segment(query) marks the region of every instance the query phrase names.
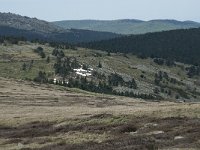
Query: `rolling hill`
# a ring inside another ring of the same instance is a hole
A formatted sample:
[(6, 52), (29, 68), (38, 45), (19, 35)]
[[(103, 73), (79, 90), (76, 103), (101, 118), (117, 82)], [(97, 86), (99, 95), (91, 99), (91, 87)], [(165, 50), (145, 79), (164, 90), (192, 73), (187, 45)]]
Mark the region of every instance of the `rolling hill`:
[(82, 44), (81, 45), (81, 46), (94, 49), (105, 50), (109, 52), (113, 52), (130, 53), (140, 56), (144, 57), (161, 58), (173, 60), (185, 63), (197, 65), (197, 64), (200, 65), (200, 58), (199, 60), (200, 52), (200, 28), (197, 28), (193, 29), (183, 29), (153, 33), (149, 33), (141, 35), (133, 35), (121, 37), (114, 39), (97, 42), (93, 42)]
[(83, 29), (97, 31), (111, 32), (121, 34), (142, 34), (152, 32), (165, 31), (177, 29), (181, 29), (196, 28), (200, 27), (200, 23), (195, 22), (191, 21), (186, 21), (168, 20), (157, 20), (145, 21), (130, 19), (125, 19), (123, 20), (70, 20), (53, 22), (54, 24), (66, 29), (72, 29), (70, 28), (79, 29)]
[[(173, 149), (199, 149), (200, 129), (200, 76), (189, 77), (187, 68), (191, 65), (176, 62), (171, 66), (157, 64), (152, 58), (144, 59), (139, 58), (131, 54), (109, 53), (92, 49), (88, 49), (77, 47), (77, 49), (66, 48), (59, 43), (55, 45), (44, 43), (32, 42), (15, 38), (0, 37), (0, 127), (0, 149), (6, 150), (15, 149), (48, 150), (52, 149), (57, 150), (63, 149), (80, 150), (122, 150), (125, 148), (128, 150), (138, 149), (142, 150)], [(82, 77), (74, 75), (74, 71), (68, 68), (73, 67), (77, 67), (77, 63), (84, 66), (93, 68), (92, 75), (88, 77)], [(108, 94), (107, 88), (109, 84), (112, 85), (112, 91)], [(134, 80), (138, 87), (128, 84)], [(156, 99), (149, 99), (148, 94), (154, 95)], [(50, 81), (55, 78), (59, 81), (54, 84)], [(61, 82), (63, 79), (69, 81), (66, 85)], [(100, 91), (103, 87), (106, 91)]]
[(110, 39), (115, 37), (119, 37), (120, 35), (112, 33), (104, 32), (91, 31), (87, 30), (71, 29), (67, 30), (48, 22), (34, 18), (31, 18), (10, 13), (0, 13), (0, 35), (3, 36), (13, 36), (17, 37), (22, 36), (26, 38), (31, 40), (36, 39), (48, 41), (61, 42), (67, 42), (72, 43), (83, 42), (96, 41), (106, 39)]
[[(168, 63), (161, 64), (151, 58), (145, 59), (139, 58), (132, 54), (112, 53), (92, 49), (88, 49), (77, 47), (76, 49), (66, 48), (60, 45), (43, 44), (27, 41), (23, 41), (19, 40), (13, 43), (12, 40), (2, 38), (2, 41), (0, 38), (0, 77), (5, 77), (33, 81), (40, 83), (48, 83), (52, 84), (52, 79), (57, 78), (58, 80), (65, 80), (68, 84), (63, 85), (58, 82), (58, 85), (72, 88), (76, 88), (91, 92), (125, 96), (128, 97), (140, 98), (148, 100), (166, 100), (170, 99), (172, 101), (199, 101), (200, 95), (200, 84), (199, 82), (200, 68), (196, 66), (195, 68), (188, 64), (184, 64), (179, 62), (175, 62), (169, 65)], [(83, 79), (81, 76), (77, 77), (73, 69), (78, 69), (82, 65), (87, 71), (87, 68), (93, 68), (92, 74)]]
[(0, 26), (0, 36), (5, 36), (20, 37), (24, 37), (29, 40), (37, 40), (51, 42), (61, 42), (73, 43), (73, 44), (81, 42), (85, 42), (98, 41), (107, 39), (111, 39), (117, 37), (121, 36), (120, 35), (106, 32), (101, 32), (85, 30), (72, 29), (68, 31), (64, 31), (56, 33), (47, 33), (39, 32), (31, 30), (18, 29), (11, 27), (4, 26)]
[(30, 18), (26, 16), (23, 16), (11, 13), (0, 13), (0, 26), (5, 26), (14, 28), (19, 29), (31, 31), (46, 33), (61, 32), (64, 30), (62, 28), (52, 24), (46, 21), (40, 20), (36, 18)]

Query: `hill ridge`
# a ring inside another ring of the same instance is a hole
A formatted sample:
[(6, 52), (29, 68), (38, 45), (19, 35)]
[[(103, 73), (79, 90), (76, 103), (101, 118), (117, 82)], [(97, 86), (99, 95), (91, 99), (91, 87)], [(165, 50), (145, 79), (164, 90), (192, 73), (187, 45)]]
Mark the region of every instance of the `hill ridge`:
[(128, 19), (108, 20), (89, 20), (85, 19), (87, 20), (69, 20), (59, 21), (53, 22), (54, 24), (66, 29), (74, 28), (79, 29), (86, 29), (96, 31), (104, 31), (121, 34), (143, 34), (151, 32), (155, 32), (172, 30), (177, 29), (183, 29), (196, 28), (200, 27), (200, 23), (192, 21), (181, 21), (170, 19), (158, 19), (146, 21), (134, 19)]
[(1, 13), (0, 11), (0, 36), (5, 36), (24, 37), (32, 40), (36, 39), (48, 41), (61, 42), (75, 43), (80, 42), (85, 42), (102, 40), (114, 38), (119, 36), (121, 36), (113, 33), (92, 31), (77, 29), (65, 29), (54, 24), (43, 20), (40, 20), (36, 18), (32, 18), (11, 13)]
[(18, 29), (31, 30), (29, 31), (34, 30), (38, 32), (50, 33), (53, 32), (60, 32), (64, 29), (56, 25), (46, 21), (35, 18), (31, 18), (26, 16), (22, 16), (17, 14), (11, 13), (1, 13), (0, 11), (0, 26), (7, 26), (12, 27)]
[(199, 50), (200, 44), (200, 28), (195, 28), (191, 29), (183, 29), (167, 31), (158, 32), (154, 33), (150, 33), (139, 35), (130, 35), (117, 38), (109, 40), (106, 40), (97, 42), (93, 42), (82, 44), (80, 45), (87, 48), (97, 49), (106, 51), (111, 52), (131, 53), (139, 56), (140, 57), (146, 57), (161, 58), (173, 60), (185, 63), (196, 65), (200, 65), (200, 59), (199, 61), (200, 52), (200, 48)]

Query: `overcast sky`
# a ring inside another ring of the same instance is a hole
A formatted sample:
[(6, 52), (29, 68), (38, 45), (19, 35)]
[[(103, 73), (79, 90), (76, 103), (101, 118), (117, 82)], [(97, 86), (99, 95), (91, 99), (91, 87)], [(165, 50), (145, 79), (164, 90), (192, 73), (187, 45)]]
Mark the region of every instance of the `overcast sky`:
[(22, 15), (31, 17), (35, 17), (49, 21), (66, 20), (94, 19), (104, 20), (123, 19), (138, 19), (142, 20), (163, 19), (191, 20), (200, 22), (200, 0), (0, 0), (0, 12), (9, 12), (16, 13)]

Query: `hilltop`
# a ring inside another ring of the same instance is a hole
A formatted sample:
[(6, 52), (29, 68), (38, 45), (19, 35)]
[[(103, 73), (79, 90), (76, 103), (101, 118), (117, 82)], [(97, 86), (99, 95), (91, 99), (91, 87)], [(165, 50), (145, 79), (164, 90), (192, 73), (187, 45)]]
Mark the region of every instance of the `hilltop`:
[(69, 29), (65, 29), (46, 21), (37, 19), (38, 18), (32, 18), (25, 16), (21, 16), (16, 14), (8, 13), (0, 13), (0, 35), (3, 36), (7, 36), (24, 37), (30, 40), (41, 40), (51, 42), (65, 42), (72, 43), (85, 42), (102, 40), (109, 39), (117, 37), (121, 36), (120, 35), (112, 33), (104, 32), (100, 32), (84, 30), (77, 29), (75, 30)]
[(131, 19), (123, 19), (121, 20), (72, 20), (60, 21), (52, 22), (56, 25), (66, 29), (72, 29), (70, 28), (79, 29), (83, 29), (97, 31), (111, 32), (121, 34), (142, 34), (151, 32), (168, 31), (168, 30), (183, 29), (196, 28), (200, 27), (200, 23), (191, 21), (187, 21), (167, 20), (154, 20), (146, 21)]
[(23, 16), (11, 13), (0, 13), (0, 26), (4, 26), (11, 27), (17, 29), (19, 29), (31, 31), (40, 32), (44, 33), (61, 32), (63, 31), (63, 28), (60, 27), (46, 21), (40, 20), (36, 18), (32, 18), (25, 16)]

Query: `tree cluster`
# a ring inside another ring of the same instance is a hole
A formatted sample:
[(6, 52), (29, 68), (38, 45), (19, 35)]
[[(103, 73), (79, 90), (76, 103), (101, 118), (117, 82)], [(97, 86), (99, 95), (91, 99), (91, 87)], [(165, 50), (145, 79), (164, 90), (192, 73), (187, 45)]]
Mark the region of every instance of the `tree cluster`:
[(98, 71), (93, 71), (93, 76), (100, 80), (104, 80), (104, 82), (107, 78), (105, 74), (97, 72)]
[(92, 81), (88, 81), (86, 77), (79, 77), (77, 78), (69, 78), (68, 84), (64, 83), (64, 86), (67, 86), (71, 88), (77, 88), (88, 91), (97, 93), (112, 94), (122, 96), (138, 98), (147, 99), (155, 99), (155, 97), (153, 95), (149, 94), (137, 94), (133, 92), (127, 92), (129, 91), (123, 92), (118, 92), (114, 90), (113, 89), (111, 85), (106, 84), (106, 82), (100, 81), (97, 83), (91, 80)]
[(121, 96), (131, 97), (138, 98), (147, 99), (151, 99), (152, 100), (157, 98), (151, 94), (138, 94), (140, 93), (137, 94), (133, 92), (127, 92), (129, 91), (123, 92), (121, 92), (113, 91), (113, 94)]
[(48, 78), (45, 72), (39, 71), (38, 76), (34, 78), (34, 81), (40, 83), (47, 83), (48, 82)]
[(49, 44), (50, 46), (55, 48), (58, 49), (69, 49), (76, 50), (76, 47), (73, 45), (66, 42), (64, 43), (63, 41), (62, 43), (58, 42), (50, 42)]
[(60, 58), (62, 57), (57, 57), (57, 60), (55, 64), (54, 65), (55, 73), (58, 74), (64, 78), (72, 72), (73, 72), (73, 69), (80, 67), (80, 65), (77, 60), (77, 59), (72, 57), (68, 57)]
[(65, 55), (63, 51), (58, 49), (54, 49), (52, 52), (52, 55), (58, 57), (62, 58), (66, 56)]
[(167, 59), (167, 60), (160, 58), (154, 58), (153, 60), (156, 64), (161, 65), (174, 66), (175, 64), (175, 62), (171, 60)]
[(165, 83), (168, 84), (168, 82), (172, 83), (173, 84), (177, 84), (182, 85), (183, 83), (174, 78), (167, 76), (169, 75), (165, 72), (159, 71), (159, 72), (155, 74), (155, 78), (154, 82), (156, 85), (160, 85), (160, 82), (163, 81), (163, 82), (166, 81)]
[(18, 44), (19, 41), (27, 41), (26, 38), (22, 37), (18, 37), (6, 36), (0, 36), (0, 43), (4, 43), (6, 41), (12, 44)]
[(108, 76), (108, 84), (111, 86), (124, 86), (134, 89), (138, 88), (137, 87), (137, 85), (134, 79), (133, 77), (132, 80), (128, 82), (125, 82), (123, 78), (122, 79), (122, 75), (121, 77), (120, 75), (116, 73), (112, 73), (112, 74)]
[[(119, 52), (124, 53), (131, 53), (138, 56), (143, 58), (148, 57), (160, 58), (172, 60), (189, 64), (196, 64), (200, 65), (200, 58), (199, 60), (200, 52), (200, 28), (196, 28), (198, 29), (185, 29), (180, 30), (166, 31), (154, 33), (150, 33), (141, 35), (137, 35), (125, 36), (109, 40), (105, 40), (97, 42), (84, 43), (79, 46), (89, 48), (103, 50), (109, 52), (115, 53)], [(167, 62), (167, 64), (171, 64), (171, 62)]]
[(80, 89), (88, 91), (93, 92), (99, 93), (112, 94), (112, 87), (108, 85), (104, 82), (101, 82), (101, 81), (98, 83), (91, 81), (93, 80), (89, 81), (86, 79), (88, 78), (82, 77), (81, 78), (77, 78), (75, 79), (71, 78), (70, 77), (69, 82), (67, 86), (74, 88), (80, 88)]
[(22, 65), (22, 69), (23, 71), (30, 70), (31, 70), (31, 69), (33, 66), (34, 60), (31, 60), (30, 63), (23, 63)]
[(191, 77), (200, 75), (200, 67), (198, 66), (194, 66), (194, 65), (190, 67), (188, 67), (186, 68), (187, 72), (187, 74), (191, 79)]
[(40, 58), (45, 58), (46, 56), (44, 52), (44, 49), (42, 47), (39, 47), (33, 51), (42, 57)]

